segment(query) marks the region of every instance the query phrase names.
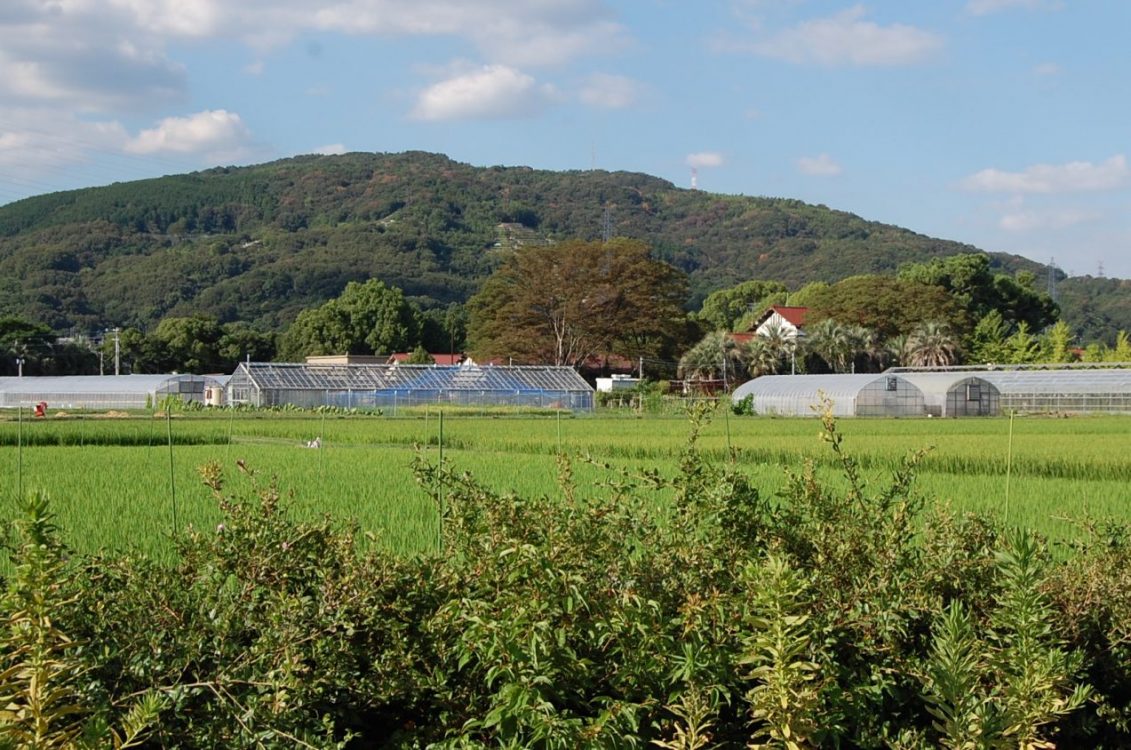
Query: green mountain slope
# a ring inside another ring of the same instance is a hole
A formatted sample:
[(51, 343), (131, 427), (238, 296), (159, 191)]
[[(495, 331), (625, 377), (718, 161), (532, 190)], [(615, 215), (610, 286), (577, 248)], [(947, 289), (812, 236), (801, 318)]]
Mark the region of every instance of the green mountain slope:
[[(298, 157), (250, 167), (221, 169), (40, 196), (0, 207), (0, 314), (17, 314), (62, 329), (94, 329), (114, 325), (150, 326), (164, 316), (203, 313), (273, 328), (286, 324), (302, 309), (337, 295), (348, 281), (377, 277), (427, 306), (465, 300), (495, 265), (504, 248), (567, 238), (593, 239), (607, 232), (649, 241), (659, 256), (689, 272), (697, 299), (718, 288), (753, 278), (780, 280), (793, 287), (815, 280), (831, 281), (853, 274), (893, 271), (902, 264), (976, 249), (795, 200), (720, 195), (676, 188), (669, 182), (643, 174), (604, 171), (554, 172), (520, 168), (477, 168), (433, 154), (413, 153)], [(1004, 268), (1038, 270), (1038, 265), (1017, 256), (994, 256)]]

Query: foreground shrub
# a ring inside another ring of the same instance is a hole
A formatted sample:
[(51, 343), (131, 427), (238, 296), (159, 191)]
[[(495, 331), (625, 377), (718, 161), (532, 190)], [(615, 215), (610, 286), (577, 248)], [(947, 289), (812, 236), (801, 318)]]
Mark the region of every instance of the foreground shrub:
[[(1033, 535), (1002, 531), (986, 519), (925, 512), (913, 489), (917, 452), (890, 478), (871, 488), (846, 450), (834, 420), (826, 416), (822, 433), (841, 469), (841, 481), (830, 485), (809, 464), (792, 473), (784, 498), (764, 497), (731, 463), (710, 464), (695, 446), (706, 412), (695, 413), (677, 475), (610, 472), (604, 485), (579, 485), (563, 456), (557, 496), (525, 497), (493, 491), (421, 456), (415, 471), (422, 486), (436, 497), (442, 529), (435, 554), (406, 559), (371, 550), (353, 526), (289, 519), (283, 493), (246, 469), (227, 478), (213, 465), (202, 474), (225, 518), (216, 529), (191, 529), (179, 538), (175, 566), (124, 556), (102, 556), (64, 564), (62, 550), (43, 529), (17, 551), (18, 570), (3, 601), (5, 665), (26, 658), (28, 597), (43, 591), (45, 659), (67, 718), (54, 726), (71, 739), (93, 726), (139, 727), (118, 740), (165, 748), (453, 748), (976, 747), (1129, 746), (1128, 536), (1116, 528), (1066, 561), (1056, 562)], [(0, 678), (7, 712), (19, 709), (10, 681)], [(150, 714), (138, 715), (135, 696), (149, 696)]]

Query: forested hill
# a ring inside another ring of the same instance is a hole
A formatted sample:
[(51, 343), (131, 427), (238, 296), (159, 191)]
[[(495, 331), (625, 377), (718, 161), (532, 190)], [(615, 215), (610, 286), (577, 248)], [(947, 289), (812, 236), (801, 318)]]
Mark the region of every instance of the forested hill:
[[(720, 195), (677, 188), (669, 182), (643, 174), (599, 171), (550, 172), (523, 168), (476, 168), (435, 154), (413, 153), (298, 157), (245, 168), (226, 168), (41, 196), (0, 207), (0, 312), (47, 323), (57, 330), (102, 328), (111, 325), (149, 327), (164, 316), (201, 313), (273, 328), (286, 324), (301, 310), (337, 295), (348, 281), (374, 277), (399, 287), (424, 306), (465, 300), (497, 263), (500, 248), (567, 238), (593, 239), (607, 233), (647, 240), (659, 256), (690, 273), (695, 296), (751, 278), (779, 280), (793, 287), (815, 280), (834, 280), (854, 274), (893, 271), (903, 263), (975, 250), (969, 246), (928, 237), (838, 211), (793, 200)], [(994, 256), (1008, 270), (1038, 266), (1017, 256)]]

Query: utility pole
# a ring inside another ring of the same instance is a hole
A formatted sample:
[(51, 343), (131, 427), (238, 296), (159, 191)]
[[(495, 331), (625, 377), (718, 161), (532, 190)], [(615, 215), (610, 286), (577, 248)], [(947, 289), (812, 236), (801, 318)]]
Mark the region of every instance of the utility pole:
[(115, 376), (120, 375), (120, 329), (116, 327), (113, 329), (114, 337), (114, 372)]
[(25, 361), (23, 357), (17, 357), (16, 362), (18, 369), (18, 377), (22, 379), (23, 373), (23, 366)]

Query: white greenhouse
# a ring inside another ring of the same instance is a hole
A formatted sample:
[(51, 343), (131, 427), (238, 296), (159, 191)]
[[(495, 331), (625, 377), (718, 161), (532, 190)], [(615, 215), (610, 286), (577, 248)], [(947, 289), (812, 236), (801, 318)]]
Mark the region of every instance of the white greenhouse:
[(1049, 370), (1029, 369), (984, 371), (977, 374), (998, 388), (1001, 395), (1001, 413), (1053, 413), (1076, 414), (1103, 413), (1131, 413), (1131, 369), (1123, 368), (1097, 369), (1066, 368)]
[(831, 401), (833, 416), (862, 416), (895, 417), (920, 416), (925, 414), (924, 394), (914, 385), (899, 375), (874, 374), (794, 375), (763, 376), (742, 384), (733, 392), (732, 399), (737, 404), (750, 396), (754, 413), (761, 415), (792, 416), (817, 416), (822, 397)]
[(227, 376), (207, 376), (187, 374), (134, 374), (130, 375), (31, 377), (14, 377), (0, 378), (0, 408), (32, 407), (41, 402), (46, 402), (51, 409), (138, 409), (156, 406), (166, 397), (174, 397), (184, 402), (206, 403), (206, 391), (220, 394)]
[(878, 375), (789, 375), (761, 377), (744, 384), (735, 391), (733, 398), (736, 403), (751, 395), (754, 413), (787, 416), (808, 416), (816, 413), (812, 407), (819, 403), (822, 393), (834, 402), (834, 414), (841, 416), (934, 416), (947, 417), (996, 416), (1004, 414), (1131, 414), (1131, 367), (1065, 366), (1022, 366), (989, 368), (955, 367), (925, 370), (894, 368)]
[(921, 372), (902, 369), (897, 375), (917, 387), (923, 394), (927, 416), (945, 417), (995, 416), (1001, 413), (1001, 395), (999, 389), (980, 372), (958, 371)]

